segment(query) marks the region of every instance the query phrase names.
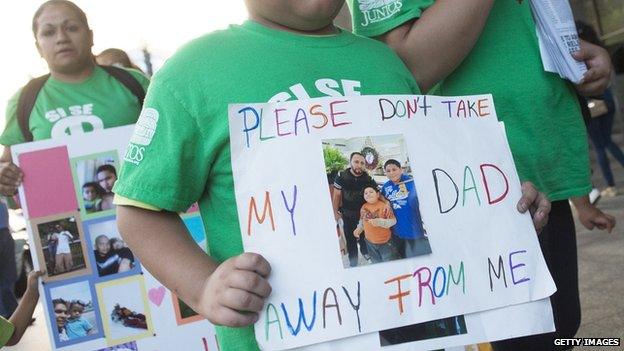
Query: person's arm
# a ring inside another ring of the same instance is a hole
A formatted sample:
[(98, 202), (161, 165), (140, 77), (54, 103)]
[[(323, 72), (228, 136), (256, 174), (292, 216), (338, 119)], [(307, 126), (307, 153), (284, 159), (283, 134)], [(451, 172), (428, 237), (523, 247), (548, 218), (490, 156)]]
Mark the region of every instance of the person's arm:
[(597, 45), (588, 42), (580, 39), (580, 50), (574, 53), (573, 56), (577, 61), (584, 61), (587, 66), (588, 70), (583, 77), (580, 83), (575, 86), (580, 95), (589, 97), (603, 94), (609, 85), (612, 72), (612, 66), (610, 57), (607, 51), (603, 48)]
[(19, 167), (14, 164), (12, 160), (11, 151), (10, 147), (5, 146), (2, 154), (0, 157), (0, 194), (7, 196), (11, 196), (15, 194), (17, 190), (23, 179), (23, 173)]
[(40, 271), (33, 271), (29, 273), (27, 281), (27, 288), (17, 308), (9, 320), (15, 327), (13, 335), (5, 345), (10, 346), (16, 345), (21, 339), (25, 331), (30, 324), (36, 306), (39, 298), (38, 284), (38, 280), (44, 273)]
[(494, 0), (437, 0), (423, 12), (420, 18), (406, 23), (376, 38), (388, 44), (401, 58), (414, 76), (422, 92), (425, 93), (438, 82), (455, 70), (472, 49), (479, 37), (486, 22)]
[(341, 195), (341, 190), (335, 187), (333, 192), (332, 199), (332, 205), (334, 213), (335, 220), (338, 221), (341, 217), (340, 212), (339, 214), (339, 209), (341, 201), (342, 193)]
[(124, 272), (128, 271), (132, 269), (132, 261), (129, 259), (125, 258), (121, 258), (119, 265), (118, 272)]
[(592, 230), (595, 228), (605, 230), (609, 233), (611, 233), (616, 223), (615, 218), (612, 216), (603, 212), (592, 204), (589, 200), (589, 195), (571, 198), (571, 200), (578, 213), (579, 220), (585, 228)]
[[(119, 230), (127, 244), (150, 273), (190, 306), (194, 310), (214, 324), (236, 327), (244, 326), (257, 322), (258, 313), (263, 307), (264, 301), (271, 291), (267, 278), (270, 272), (270, 264), (259, 254), (245, 253), (231, 258), (219, 264), (203, 252), (190, 236), (183, 222), (176, 213), (164, 211), (153, 211), (131, 206), (117, 205), (117, 219)], [(156, 241), (153, 233), (159, 233)]]

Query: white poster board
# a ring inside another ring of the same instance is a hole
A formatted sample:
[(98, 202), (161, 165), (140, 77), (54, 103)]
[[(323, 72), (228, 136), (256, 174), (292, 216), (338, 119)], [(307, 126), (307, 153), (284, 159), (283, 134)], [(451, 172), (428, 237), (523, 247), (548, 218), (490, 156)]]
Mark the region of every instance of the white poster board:
[[(255, 327), (257, 340), (264, 349), (285, 349), (447, 317), (543, 299), (556, 290), (544, 262), (530, 217), (517, 213), (516, 206), (520, 196), (520, 185), (505, 136), (497, 120), (492, 96), (484, 95), (461, 97), (406, 96), (378, 96), (325, 98), (273, 104), (239, 104), (230, 106), (229, 115), (232, 161), (241, 233), (245, 250), (262, 254), (272, 265), (271, 284), (274, 290)], [(431, 254), (345, 269), (340, 252), (323, 156), (323, 144), (337, 148), (358, 145), (371, 147), (371, 162), (400, 157), (403, 170), (415, 183), (420, 213), (431, 249)], [(385, 155), (376, 151), (375, 145), (384, 145)], [(399, 151), (386, 151), (394, 148), (393, 142), (399, 145)]]
[[(27, 225), (34, 268), (47, 270), (40, 288), (52, 350), (102, 351), (107, 350), (185, 350), (212, 351), (218, 348), (213, 326), (182, 303), (155, 279), (123, 243), (116, 227), (115, 211), (104, 205), (107, 194), (101, 191), (107, 187), (105, 177), (111, 174), (111, 167), (118, 170), (128, 142), (133, 131), (133, 126), (125, 126), (74, 137), (34, 142), (12, 146), (13, 161), (25, 171), (24, 183), (20, 190), (20, 198)], [(194, 240), (205, 250), (205, 235), (200, 215), (195, 208), (181, 215)], [(68, 331), (67, 317), (61, 310), (77, 306), (76, 301), (82, 305), (81, 321), (76, 321), (84, 327)], [(98, 189), (100, 197), (91, 198), (91, 189)], [(120, 268), (122, 258), (128, 265), (125, 270)], [(70, 252), (68, 257), (62, 254), (68, 247)], [(59, 310), (61, 318), (57, 320)]]

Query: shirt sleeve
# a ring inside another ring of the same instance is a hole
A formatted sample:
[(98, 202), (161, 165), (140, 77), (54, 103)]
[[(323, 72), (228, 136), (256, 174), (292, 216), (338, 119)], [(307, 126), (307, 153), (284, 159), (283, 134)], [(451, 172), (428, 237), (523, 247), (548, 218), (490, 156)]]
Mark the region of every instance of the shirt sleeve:
[(1, 316), (0, 317), (0, 348), (1, 348), (6, 345), (13, 335), (15, 329), (13, 324)]
[(118, 194), (115, 194), (114, 201), (112, 202), (116, 205), (129, 206), (131, 206), (148, 210), (156, 211), (160, 211), (161, 209), (157, 207), (138, 201), (126, 198)]
[(21, 92), (21, 88), (17, 93), (12, 96), (8, 101), (5, 115), (6, 123), (4, 130), (0, 136), (0, 144), (7, 146), (18, 144), (25, 142), (17, 117), (17, 108), (18, 100)]
[(211, 158), (210, 149), (205, 146), (208, 138), (203, 135), (198, 125), (196, 117), (192, 116), (174, 89), (170, 88), (165, 81), (154, 79), (148, 91), (143, 109), (135, 127), (134, 133), (127, 148), (120, 174), (113, 191), (123, 197), (158, 208), (174, 212), (183, 212), (201, 197), (207, 182)]
[(337, 190), (342, 190), (344, 183), (343, 185), (343, 181), (342, 172), (340, 172), (336, 177), (334, 181), (334, 188), (339, 189)]
[(368, 37), (374, 37), (379, 36), (413, 19), (420, 18), (422, 12), (432, 5), (435, 0), (390, 0), (386, 1), (368, 0), (348, 0), (347, 3), (351, 14), (353, 31), (354, 33)]

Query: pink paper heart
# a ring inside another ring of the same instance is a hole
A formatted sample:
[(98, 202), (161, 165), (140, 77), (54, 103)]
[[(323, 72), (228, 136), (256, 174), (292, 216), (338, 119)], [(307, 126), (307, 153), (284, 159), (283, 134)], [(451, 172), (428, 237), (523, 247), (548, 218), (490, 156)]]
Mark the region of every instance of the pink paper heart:
[(164, 296), (166, 292), (165, 288), (162, 286), (159, 287), (150, 289), (148, 293), (148, 297), (151, 302), (157, 306), (160, 306), (163, 300)]

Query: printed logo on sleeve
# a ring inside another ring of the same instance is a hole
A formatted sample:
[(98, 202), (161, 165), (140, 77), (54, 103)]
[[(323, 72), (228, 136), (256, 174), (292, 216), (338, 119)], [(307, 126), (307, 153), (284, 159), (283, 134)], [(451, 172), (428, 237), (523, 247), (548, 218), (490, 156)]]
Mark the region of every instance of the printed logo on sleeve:
[(157, 124), (159, 118), (159, 114), (157, 110), (153, 108), (145, 108), (141, 113), (139, 118), (135, 126), (135, 129), (132, 137), (130, 141), (135, 144), (147, 146), (150, 144), (155, 132)]
[(365, 27), (372, 23), (380, 22), (391, 17), (400, 11), (403, 5), (401, 0), (358, 0), (360, 10), (363, 16), (363, 20), (360, 24)]
[(159, 117), (159, 114), (157, 110), (153, 108), (145, 108), (141, 113), (139, 118), (135, 126), (134, 132), (124, 156), (125, 161), (138, 165), (144, 159), (145, 147), (149, 145), (151, 142), (155, 133)]

